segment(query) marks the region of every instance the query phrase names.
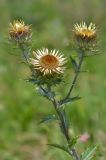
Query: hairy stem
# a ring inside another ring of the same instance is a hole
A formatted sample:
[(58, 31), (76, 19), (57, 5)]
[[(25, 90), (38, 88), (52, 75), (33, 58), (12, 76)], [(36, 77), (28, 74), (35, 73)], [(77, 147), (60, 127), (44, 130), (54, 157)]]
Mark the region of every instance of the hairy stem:
[(28, 53), (29, 51), (27, 47), (26, 49), (26, 46), (22, 43), (20, 43), (18, 44), (20, 49), (21, 49), (23, 56), (23, 57), (28, 64)]
[[(68, 129), (65, 123), (64, 118), (65, 113), (64, 112), (62, 113), (63, 112), (59, 110), (58, 105), (54, 97), (53, 100), (54, 101), (52, 101), (56, 111), (60, 119), (61, 125), (62, 125), (64, 134), (68, 142), (70, 139), (68, 133)], [(64, 114), (64, 115), (63, 116), (63, 114)]]
[[(70, 139), (68, 131), (68, 127), (67, 127), (64, 119), (65, 115), (66, 117), (65, 112), (61, 112), (63, 111), (59, 110), (58, 106), (59, 107), (57, 102), (56, 101), (54, 97), (52, 100), (52, 102), (53, 104), (57, 113), (60, 120), (61, 125), (63, 129), (63, 132), (68, 144), (70, 143)], [(70, 147), (72, 148), (69, 148), (69, 154), (76, 160), (80, 160), (80, 159), (74, 147)]]

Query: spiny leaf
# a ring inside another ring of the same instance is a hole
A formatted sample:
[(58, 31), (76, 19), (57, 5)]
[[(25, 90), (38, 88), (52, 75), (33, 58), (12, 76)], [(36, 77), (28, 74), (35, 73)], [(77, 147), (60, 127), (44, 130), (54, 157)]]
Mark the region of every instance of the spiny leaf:
[(76, 72), (83, 73), (89, 73), (89, 70), (80, 70)]
[(78, 66), (76, 60), (71, 56), (70, 55), (71, 62), (76, 72), (78, 70)]
[(26, 81), (32, 83), (33, 85), (38, 84), (42, 81), (38, 79), (37, 79), (30, 77), (32, 78), (25, 79)]
[(78, 136), (74, 137), (73, 137), (70, 141), (68, 145), (70, 148), (76, 144), (77, 143), (77, 139), (80, 137)]
[(42, 88), (44, 87), (39, 87), (39, 90), (38, 90), (41, 95), (49, 99), (53, 98), (55, 95), (55, 93), (49, 90)]
[(68, 148), (62, 145), (62, 146), (58, 144), (47, 144), (50, 146), (57, 148), (66, 152), (69, 153)]
[(83, 97), (77, 96), (69, 98), (68, 98), (61, 100), (60, 100), (59, 104), (62, 105), (75, 101), (76, 101), (82, 98)]
[(92, 159), (97, 148), (97, 146), (93, 146), (95, 147), (90, 147), (85, 150), (81, 155), (81, 160), (91, 160)]
[(45, 117), (39, 122), (39, 124), (43, 123), (46, 123), (53, 120), (58, 120), (58, 117), (55, 115), (49, 115)]
[(71, 101), (75, 101), (81, 99), (83, 97), (77, 96), (74, 97), (73, 98), (72, 96)]

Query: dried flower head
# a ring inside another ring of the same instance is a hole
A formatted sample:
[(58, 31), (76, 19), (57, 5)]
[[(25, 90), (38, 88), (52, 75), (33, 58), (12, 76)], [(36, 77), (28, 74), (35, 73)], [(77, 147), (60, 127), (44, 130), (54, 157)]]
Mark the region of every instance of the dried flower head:
[(87, 41), (88, 42), (94, 40), (95, 40), (96, 36), (96, 28), (95, 24), (92, 23), (92, 22), (87, 26), (85, 22), (83, 22), (79, 24), (75, 24), (74, 27), (74, 31), (73, 29), (74, 33), (74, 34), (77, 40)]
[(30, 26), (26, 25), (24, 25), (26, 24), (22, 21), (17, 20), (12, 23), (10, 23), (9, 27), (9, 31), (10, 37), (11, 39), (16, 41), (23, 40), (28, 40), (29, 39), (31, 35), (31, 31)]
[(49, 51), (49, 50), (45, 48), (41, 50), (33, 51), (33, 56), (34, 54), (35, 59), (31, 58), (29, 59), (29, 63), (33, 65), (35, 70), (39, 70), (42, 74), (43, 72), (43, 75), (48, 75), (53, 73), (57, 73), (58, 74), (63, 73), (65, 68), (64, 65), (66, 62), (66, 57), (65, 59), (63, 55), (58, 52), (60, 51), (53, 50)]

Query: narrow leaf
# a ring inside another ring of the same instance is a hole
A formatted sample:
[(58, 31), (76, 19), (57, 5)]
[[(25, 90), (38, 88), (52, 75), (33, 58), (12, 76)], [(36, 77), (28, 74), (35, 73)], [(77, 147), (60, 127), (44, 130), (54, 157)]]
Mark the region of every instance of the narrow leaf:
[(45, 117), (39, 122), (39, 124), (44, 123), (50, 122), (50, 121), (54, 120), (58, 120), (57, 116), (55, 115), (49, 115)]
[(69, 153), (68, 148), (64, 146), (62, 146), (58, 144), (47, 144), (50, 146), (57, 148), (66, 152)]
[(76, 96), (74, 97), (68, 98), (61, 100), (60, 100), (59, 104), (62, 105), (75, 101), (79, 100), (83, 97)]
[(41, 83), (39, 82), (41, 81), (33, 78), (28, 78), (30, 79), (25, 79), (26, 82), (29, 82), (33, 84), (33, 85)]
[(46, 89), (42, 88), (44, 87), (39, 87), (39, 90), (38, 90), (41, 95), (49, 99), (53, 98), (55, 95), (55, 93)]
[(71, 62), (76, 72), (78, 70), (78, 66), (76, 60), (71, 56), (70, 55)]
[(91, 160), (92, 159), (97, 148), (97, 146), (92, 147), (88, 148), (81, 154), (81, 160)]
[(77, 96), (73, 97), (72, 96), (71, 101), (76, 101), (81, 99), (83, 97)]

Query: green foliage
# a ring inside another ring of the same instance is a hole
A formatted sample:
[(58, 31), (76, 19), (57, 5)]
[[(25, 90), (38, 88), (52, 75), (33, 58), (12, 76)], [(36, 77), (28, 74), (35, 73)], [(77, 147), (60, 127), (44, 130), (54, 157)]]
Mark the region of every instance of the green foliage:
[(77, 72), (78, 68), (78, 66), (76, 60), (71, 56), (70, 55), (71, 64), (72, 64), (75, 71)]
[(81, 97), (79, 96), (74, 96), (76, 97), (66, 98), (62, 100), (61, 99), (59, 103), (62, 107), (63, 104), (63, 106), (68, 103), (72, 103), (73, 102), (81, 99)]
[(38, 72), (36, 72), (34, 71), (32, 76), (30, 78), (26, 79), (27, 81), (33, 84), (35, 84), (39, 86), (39, 85), (43, 85), (47, 84), (49, 86), (56, 86), (56, 85), (61, 83), (62, 81), (63, 83), (63, 77), (60, 73), (60, 75), (52, 74), (54, 75), (46, 75), (42, 77), (42, 74)]
[(50, 146), (57, 148), (66, 152), (69, 153), (68, 148), (69, 147), (62, 146), (64, 145), (54, 144), (47, 144)]
[(97, 151), (97, 146), (93, 147), (91, 147), (86, 149), (82, 154), (81, 156), (81, 160), (91, 160), (94, 156), (96, 149)]
[(44, 87), (39, 87), (38, 92), (43, 96), (50, 100), (51, 99), (55, 96), (55, 93), (52, 91), (48, 89), (42, 88)]
[(46, 123), (54, 120), (58, 120), (58, 117), (55, 115), (48, 115), (42, 119), (39, 123), (41, 124), (42, 123)]
[(80, 136), (78, 136), (71, 138), (71, 139), (69, 143), (69, 146), (70, 148), (76, 145), (77, 141), (79, 137)]

